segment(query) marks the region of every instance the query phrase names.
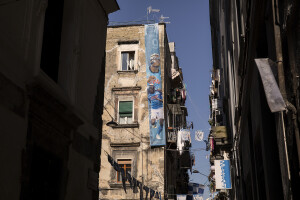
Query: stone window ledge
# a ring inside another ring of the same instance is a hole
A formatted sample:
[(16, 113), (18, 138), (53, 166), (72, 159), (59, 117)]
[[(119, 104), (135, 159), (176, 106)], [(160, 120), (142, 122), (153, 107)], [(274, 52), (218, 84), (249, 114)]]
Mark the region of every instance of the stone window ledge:
[[(122, 182), (117, 182), (119, 183), (115, 182), (113, 182), (109, 183), (110, 187), (113, 188), (123, 188), (123, 186)], [(128, 188), (130, 187), (130, 184), (126, 182), (125, 184), (127, 189)]]
[(141, 86), (134, 86), (132, 87), (116, 87), (112, 88), (113, 93), (114, 92), (123, 91), (134, 91), (141, 90)]
[(117, 73), (120, 74), (134, 73), (137, 74), (138, 72), (138, 70), (118, 70)]
[(115, 126), (111, 127), (114, 128), (139, 128), (139, 124), (138, 123), (135, 123), (131, 124), (119, 124)]

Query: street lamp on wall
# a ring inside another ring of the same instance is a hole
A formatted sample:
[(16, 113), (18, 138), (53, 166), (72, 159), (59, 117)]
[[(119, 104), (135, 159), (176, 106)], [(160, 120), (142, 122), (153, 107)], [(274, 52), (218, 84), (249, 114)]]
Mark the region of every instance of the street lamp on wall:
[(107, 123), (106, 122), (106, 126), (113, 127), (117, 126), (119, 124), (115, 122), (114, 121), (112, 117), (112, 120)]
[(118, 123), (114, 121), (113, 117), (111, 115), (107, 110), (105, 106), (103, 106), (104, 108), (111, 118), (111, 122), (110, 120), (107, 124), (106, 122), (106, 126), (113, 127), (114, 127), (118, 125)]

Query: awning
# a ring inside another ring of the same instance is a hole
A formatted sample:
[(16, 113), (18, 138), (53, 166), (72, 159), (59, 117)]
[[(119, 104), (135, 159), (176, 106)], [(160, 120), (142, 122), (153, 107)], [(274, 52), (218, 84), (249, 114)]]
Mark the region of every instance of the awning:
[(227, 135), (226, 126), (215, 126), (217, 127), (212, 127), (212, 136), (216, 139), (223, 138), (227, 138)]
[(120, 101), (119, 104), (119, 113), (120, 117), (132, 117), (132, 107), (133, 109), (132, 101)]
[(255, 59), (255, 62), (258, 68), (262, 81), (267, 100), (267, 102), (272, 113), (273, 112), (277, 112), (282, 111), (286, 109), (286, 106), (278, 86), (270, 66), (276, 66), (276, 63), (275, 63), (271, 60), (267, 58), (262, 58), (264, 59)]

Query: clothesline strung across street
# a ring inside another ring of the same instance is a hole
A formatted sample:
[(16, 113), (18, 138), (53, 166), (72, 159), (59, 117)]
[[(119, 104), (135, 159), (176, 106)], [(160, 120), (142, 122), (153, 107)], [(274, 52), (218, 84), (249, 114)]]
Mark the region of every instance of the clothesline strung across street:
[[(196, 113), (201, 120), (199, 121), (203, 122), (203, 125), (206, 125), (204, 123), (205, 119), (204, 121), (198, 110), (196, 106), (192, 100), (191, 96), (190, 96), (186, 87), (187, 85), (183, 80), (181, 76), (179, 76), (181, 81), (185, 87), (186, 91), (186, 95), (188, 96), (191, 103), (194, 109), (192, 110), (195, 110)], [(208, 128), (207, 130), (209, 130)]]
[(101, 148), (105, 153), (108, 158), (108, 161), (113, 167), (117, 172), (121, 173), (122, 182), (124, 191), (127, 193), (126, 188), (126, 181), (128, 181), (130, 185), (130, 188), (133, 189), (133, 193), (137, 193), (138, 192), (137, 190), (138, 186), (140, 190), (140, 197), (142, 200), (143, 196), (143, 190), (145, 190), (146, 194), (146, 199), (148, 199), (148, 195), (150, 192), (150, 200), (153, 198), (159, 199), (161, 200), (161, 193), (150, 188), (144, 185), (143, 184), (143, 183), (139, 181), (128, 172), (125, 173), (124, 169), (120, 167), (118, 163), (108, 154), (109, 153), (102, 148)]
[[(143, 138), (135, 135), (134, 133), (130, 131), (126, 128), (123, 128), (128, 132), (132, 134), (132, 135), (140, 140), (143, 140)], [(105, 96), (103, 97), (106, 99), (107, 103), (111, 105), (115, 112), (115, 108)], [(103, 106), (106, 111), (113, 120), (113, 118), (111, 114), (110, 114), (105, 106)], [(148, 143), (146, 142), (150, 143), (147, 141), (143, 141), (141, 142)], [(207, 130), (209, 130), (208, 128)]]
[(197, 149), (193, 149), (185, 150), (171, 149), (165, 149), (168, 151), (187, 151), (191, 152), (202, 151), (206, 151), (206, 149), (204, 148), (201, 148)]

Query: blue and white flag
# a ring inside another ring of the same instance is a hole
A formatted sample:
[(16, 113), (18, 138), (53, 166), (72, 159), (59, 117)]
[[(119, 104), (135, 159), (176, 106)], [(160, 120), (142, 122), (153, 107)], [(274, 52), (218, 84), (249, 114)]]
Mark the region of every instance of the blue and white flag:
[(149, 117), (150, 133), (150, 146), (162, 146), (166, 145), (165, 128), (164, 114), (163, 101), (163, 94), (162, 87), (160, 59), (159, 40), (159, 27), (157, 23), (155, 24), (151, 24), (145, 25), (145, 43), (146, 65), (147, 88), (148, 102)]
[(230, 161), (228, 160), (216, 160), (214, 161), (215, 169), (215, 173), (216, 189), (231, 189), (231, 184), (230, 167)]
[(204, 132), (199, 130), (198, 129), (195, 133), (195, 140), (198, 141), (202, 141), (204, 136)]
[(203, 196), (198, 194), (194, 194), (193, 196), (193, 200), (203, 200)]
[(188, 183), (188, 194), (192, 195), (195, 194), (199, 194), (203, 195), (205, 186), (201, 184), (195, 183)]

